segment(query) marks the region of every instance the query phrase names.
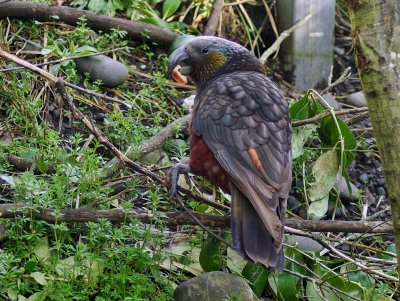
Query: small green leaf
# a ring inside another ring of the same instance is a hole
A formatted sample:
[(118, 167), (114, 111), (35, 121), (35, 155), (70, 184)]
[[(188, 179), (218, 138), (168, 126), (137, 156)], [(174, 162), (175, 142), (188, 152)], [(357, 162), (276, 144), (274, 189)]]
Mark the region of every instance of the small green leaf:
[(42, 292), (37, 292), (31, 295), (27, 300), (28, 301), (40, 301), (45, 300), (45, 294), (42, 290)]
[(8, 288), (7, 290), (7, 294), (10, 300), (12, 301), (16, 301), (18, 298), (18, 290), (14, 288)]
[(97, 49), (91, 46), (85, 45), (77, 48), (76, 49), (75, 54), (85, 55), (93, 53), (97, 53), (98, 51)]
[(48, 165), (46, 163), (43, 159), (42, 157), (41, 157), (37, 159), (35, 163), (36, 163), (36, 166), (40, 172), (44, 174), (47, 173), (48, 169)]
[(34, 279), (37, 282), (42, 285), (43, 285), (47, 284), (47, 280), (45, 278), (45, 274), (41, 272), (34, 272), (30, 274)]
[(242, 275), (250, 282), (250, 286), (255, 294), (259, 297), (260, 297), (263, 292), (264, 292), (268, 282), (268, 275), (271, 273), (260, 264), (251, 263), (247, 263), (245, 267), (243, 268)]
[(311, 187), (308, 192), (309, 192), (309, 196), (310, 202), (320, 200), (328, 196), (335, 183), (338, 170), (339, 166), (338, 163), (338, 159), (335, 151), (333, 149), (322, 154), (316, 161), (313, 166), (312, 171), (316, 182), (311, 183)]
[(37, 264), (37, 261), (34, 261), (30, 260), (25, 263), (25, 267), (24, 268), (26, 273), (32, 273), (35, 268)]
[(309, 207), (307, 213), (308, 211), (308, 215), (313, 219), (319, 219), (323, 217), (324, 217), (328, 210), (329, 198), (329, 196), (327, 196), (319, 200), (312, 202)]
[(103, 11), (104, 7), (105, 9), (107, 4), (105, 0), (90, 0), (88, 4), (88, 9), (94, 12), (99, 12)]
[(42, 261), (46, 261), (48, 260), (50, 256), (50, 252), (49, 248), (48, 241), (47, 237), (43, 238), (42, 238), (36, 245), (34, 249), (34, 253), (39, 260)]
[(52, 50), (47, 48), (43, 48), (43, 50), (42, 48), (40, 52), (41, 54), (42, 55), (47, 55), (53, 52), (52, 51)]
[(307, 93), (300, 99), (292, 104), (289, 108), (289, 112), (293, 121), (298, 120), (304, 120), (313, 117), (317, 114), (325, 111), (323, 107), (313, 98)]
[(168, 18), (174, 14), (178, 9), (181, 3), (181, 1), (179, 0), (165, 0), (163, 4), (163, 18), (164, 20)]
[(168, 27), (168, 23), (163, 20), (159, 17), (155, 15), (155, 16), (143, 18), (139, 20), (142, 22), (143, 22), (151, 24), (158, 26), (162, 28), (166, 28)]
[(303, 146), (311, 135), (316, 131), (317, 127), (317, 125), (311, 124), (309, 125), (302, 126), (294, 128), (293, 127), (292, 134), (292, 159), (295, 159), (302, 155), (304, 152)]
[(125, 6), (124, 8), (124, 4), (123, 1), (119, 0), (113, 0), (113, 5), (116, 10), (124, 10)]
[(230, 248), (227, 248), (227, 266), (232, 273), (240, 275), (242, 272), (247, 263), (247, 261), (246, 261), (239, 256), (236, 251)]
[[(341, 163), (341, 152), (340, 137), (338, 128), (335, 122), (334, 117), (330, 116), (325, 118), (321, 120), (320, 126), (318, 129), (318, 133), (322, 143), (326, 146), (331, 147), (336, 147), (339, 160)], [(337, 122), (344, 141), (344, 148), (343, 167), (346, 168), (351, 164), (355, 157), (355, 153), (354, 151), (357, 145), (357, 141), (347, 125), (341, 120), (337, 117)]]
[(221, 270), (223, 263), (223, 258), (221, 248), (221, 242), (215, 238), (214, 237), (210, 237), (207, 242), (202, 248), (199, 257), (199, 261), (201, 266), (204, 271), (208, 272)]

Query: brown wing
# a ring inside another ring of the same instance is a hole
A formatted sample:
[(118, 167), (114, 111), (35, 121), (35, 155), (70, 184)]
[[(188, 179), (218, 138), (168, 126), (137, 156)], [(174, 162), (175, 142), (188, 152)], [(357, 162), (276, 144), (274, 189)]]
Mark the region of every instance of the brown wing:
[[(201, 135), (221, 165), (231, 176), (234, 186), (238, 188), (240, 192), (233, 192), (233, 206), (247, 206), (234, 201), (235, 195), (237, 200), (243, 201), (240, 193), (249, 200), (257, 215), (272, 238), (256, 247), (252, 253), (244, 240), (251, 240), (250, 231), (263, 235), (254, 229), (261, 225), (242, 220), (250, 218), (252, 214), (247, 217), (237, 210), (232, 212), (233, 218), (232, 222), (234, 242), (239, 250), (255, 261), (262, 262), (267, 262), (267, 266), (273, 266), (278, 259), (272, 258), (273, 254), (264, 256), (271, 257), (267, 260), (263, 257), (260, 250), (264, 245), (272, 242), (275, 255), (282, 252), (283, 221), (287, 198), (291, 182), (291, 135), (290, 122), (286, 102), (283, 96), (274, 84), (264, 74), (252, 72), (235, 72), (215, 79), (200, 90), (195, 100), (192, 128), (196, 135)], [(235, 243), (235, 235), (239, 238)]]

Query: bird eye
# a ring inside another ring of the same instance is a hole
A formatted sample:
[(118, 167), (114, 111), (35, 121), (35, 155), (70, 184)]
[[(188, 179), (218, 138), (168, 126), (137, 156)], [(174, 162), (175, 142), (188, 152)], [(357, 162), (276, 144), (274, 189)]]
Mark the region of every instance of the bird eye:
[(205, 54), (209, 52), (208, 48), (203, 48), (202, 51), (202, 53), (206, 53)]

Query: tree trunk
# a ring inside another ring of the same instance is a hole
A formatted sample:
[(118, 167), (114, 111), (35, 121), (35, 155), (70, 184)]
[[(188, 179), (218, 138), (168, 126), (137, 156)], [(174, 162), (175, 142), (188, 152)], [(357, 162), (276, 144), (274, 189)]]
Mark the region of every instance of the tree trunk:
[(382, 160), (383, 169), (385, 174), (392, 214), (398, 261), (397, 267), (400, 275), (400, 148), (400, 2), (396, 0), (346, 0), (349, 10), (353, 33), (353, 41), (355, 48), (355, 58), (363, 89), (365, 93), (375, 136)]

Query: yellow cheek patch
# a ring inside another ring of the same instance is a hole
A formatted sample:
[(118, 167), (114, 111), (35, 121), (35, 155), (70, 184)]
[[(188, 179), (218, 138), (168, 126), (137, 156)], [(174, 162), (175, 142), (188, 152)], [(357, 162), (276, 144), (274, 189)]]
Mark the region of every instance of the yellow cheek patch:
[(227, 59), (225, 55), (222, 53), (217, 51), (211, 53), (206, 56), (206, 60), (210, 67), (214, 70), (218, 69), (219, 68), (224, 65), (227, 61)]

